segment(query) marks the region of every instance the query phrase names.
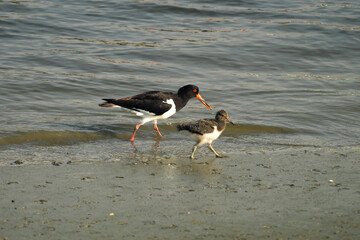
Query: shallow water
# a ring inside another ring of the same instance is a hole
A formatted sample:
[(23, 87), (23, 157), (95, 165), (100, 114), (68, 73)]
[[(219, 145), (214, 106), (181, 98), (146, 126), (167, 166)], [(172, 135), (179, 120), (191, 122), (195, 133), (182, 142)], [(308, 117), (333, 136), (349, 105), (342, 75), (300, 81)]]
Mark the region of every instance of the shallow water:
[[(116, 98), (129, 96), (149, 90), (176, 91), (179, 87), (190, 83), (198, 85), (202, 96), (215, 110), (210, 111), (196, 100), (191, 100), (183, 110), (167, 120), (158, 123), (160, 130), (166, 137), (160, 144), (160, 153), (184, 156), (191, 150), (193, 140), (185, 134), (176, 132), (176, 123), (212, 117), (220, 109), (226, 109), (236, 126), (229, 126), (221, 138), (214, 143), (219, 151), (234, 152), (290, 146), (338, 147), (357, 146), (360, 133), (360, 81), (358, 64), (360, 60), (360, 4), (356, 1), (339, 2), (335, 1), (271, 1), (121, 1), (0, 1), (0, 62), (0, 139), (1, 163), (26, 158), (33, 162), (64, 157), (65, 152), (81, 160), (99, 161), (112, 158), (108, 154), (128, 153), (133, 150), (128, 140), (138, 119), (117, 109), (98, 108), (101, 98)], [(158, 138), (149, 124), (140, 128), (136, 138), (137, 150), (150, 155)], [(57, 156), (48, 156), (57, 151)]]

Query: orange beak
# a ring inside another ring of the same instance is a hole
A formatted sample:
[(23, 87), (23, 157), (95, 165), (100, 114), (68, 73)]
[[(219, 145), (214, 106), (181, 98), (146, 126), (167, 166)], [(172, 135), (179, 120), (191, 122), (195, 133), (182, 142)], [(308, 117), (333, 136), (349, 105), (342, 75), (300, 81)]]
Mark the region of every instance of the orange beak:
[(211, 110), (212, 109), (205, 101), (200, 95), (199, 92), (196, 96), (196, 98), (202, 102), (205, 106)]

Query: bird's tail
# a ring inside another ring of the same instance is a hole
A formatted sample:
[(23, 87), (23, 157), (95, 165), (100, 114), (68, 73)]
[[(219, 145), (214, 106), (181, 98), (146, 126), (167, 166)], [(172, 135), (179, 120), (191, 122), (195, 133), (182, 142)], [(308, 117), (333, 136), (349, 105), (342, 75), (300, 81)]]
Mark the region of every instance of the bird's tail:
[(115, 99), (102, 99), (105, 101), (107, 101), (98, 105), (101, 107), (116, 107), (117, 105), (111, 102)]
[(101, 107), (116, 107), (117, 105), (110, 103), (103, 103), (98, 105)]
[(188, 124), (183, 123), (178, 125), (177, 126), (178, 131), (185, 130), (189, 130), (188, 127), (189, 127)]

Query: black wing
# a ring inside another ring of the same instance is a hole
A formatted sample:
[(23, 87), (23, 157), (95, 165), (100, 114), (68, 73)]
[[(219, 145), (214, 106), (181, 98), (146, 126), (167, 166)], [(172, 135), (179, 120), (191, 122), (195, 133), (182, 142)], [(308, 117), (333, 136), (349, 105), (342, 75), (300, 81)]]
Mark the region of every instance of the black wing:
[(142, 111), (146, 111), (152, 113), (156, 115), (161, 115), (169, 110), (173, 106), (165, 102), (172, 97), (171, 96), (170, 93), (166, 93), (157, 91), (152, 91), (150, 92), (146, 92), (141, 94), (126, 98), (118, 99), (102, 99), (107, 102), (132, 110), (141, 112)]
[(207, 119), (203, 119), (205, 120), (200, 120), (195, 123), (191, 124), (181, 124), (177, 126), (178, 130), (186, 130), (192, 133), (202, 135), (208, 133), (210, 133), (214, 131), (214, 126), (217, 126), (217, 122), (215, 120)]

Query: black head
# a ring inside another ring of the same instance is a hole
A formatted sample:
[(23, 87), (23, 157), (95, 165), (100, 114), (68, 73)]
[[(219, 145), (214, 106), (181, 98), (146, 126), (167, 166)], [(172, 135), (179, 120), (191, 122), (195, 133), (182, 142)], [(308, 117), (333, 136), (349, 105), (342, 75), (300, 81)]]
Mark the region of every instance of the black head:
[(177, 94), (182, 98), (188, 100), (195, 97), (199, 100), (207, 107), (210, 109), (212, 109), (205, 101), (200, 95), (199, 93), (199, 89), (197, 86), (193, 85), (185, 85), (179, 89)]
[(197, 86), (193, 85), (186, 85), (182, 87), (178, 90), (178, 95), (184, 98), (188, 98), (189, 99), (195, 97), (196, 97), (196, 96), (199, 92), (199, 88)]

